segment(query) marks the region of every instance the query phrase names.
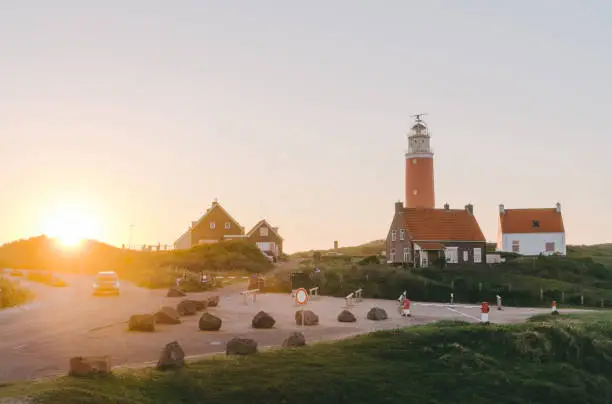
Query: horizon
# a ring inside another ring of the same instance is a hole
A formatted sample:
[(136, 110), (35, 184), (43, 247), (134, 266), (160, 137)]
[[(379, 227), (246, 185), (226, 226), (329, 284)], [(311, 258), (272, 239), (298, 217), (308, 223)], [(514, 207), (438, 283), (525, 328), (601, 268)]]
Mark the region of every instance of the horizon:
[(216, 199), (247, 231), (263, 218), (280, 230), (287, 252), (330, 249), (336, 239), (340, 246), (355, 246), (386, 237), (395, 201), (404, 199), (404, 158), (411, 115), (422, 112), (431, 132), (434, 161), (436, 207), (474, 205), (475, 215), (487, 240), (496, 240), (499, 203), (509, 209), (562, 207), (568, 245), (611, 244), (612, 215), (606, 214), (612, 190), (605, 186), (612, 168), (607, 155), (612, 118), (605, 107), (612, 104), (611, 59), (607, 38), (612, 37), (612, 4), (598, 0), (585, 4), (545, 1), (493, 5), (483, 1), (415, 3), (400, 2), (356, 4), (347, 0), (290, 4), (277, 0), (229, 3), (186, 1), (174, 6), (135, 0), (85, 4), (71, 0), (0, 3), (1, 73), (10, 79), (0, 83), (0, 128), (5, 192), (0, 211), (0, 244), (44, 234), (74, 241), (77, 236), (115, 245), (172, 244)]

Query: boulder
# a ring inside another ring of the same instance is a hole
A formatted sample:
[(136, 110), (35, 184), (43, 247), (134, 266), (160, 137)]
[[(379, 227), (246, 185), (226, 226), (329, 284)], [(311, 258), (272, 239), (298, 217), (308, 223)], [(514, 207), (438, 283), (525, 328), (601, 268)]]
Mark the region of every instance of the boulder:
[(284, 348), (297, 347), (305, 346), (306, 345), (306, 341), (304, 335), (300, 332), (294, 332), (286, 339), (285, 339), (282, 345)]
[(94, 373), (110, 373), (111, 369), (110, 356), (88, 357), (77, 356), (70, 359), (70, 366), (69, 375), (74, 376), (82, 376)]
[(252, 321), (252, 327), (259, 329), (268, 329), (273, 327), (276, 321), (273, 317), (264, 311), (259, 311), (254, 317)]
[(376, 321), (385, 320), (388, 318), (386, 311), (384, 309), (377, 307), (373, 307), (367, 314), (367, 319)]
[(174, 308), (167, 306), (163, 306), (155, 315), (155, 320), (157, 324), (181, 324), (180, 316), (179, 312)]
[(199, 321), (199, 329), (203, 331), (218, 331), (221, 327), (222, 323), (221, 319), (209, 313), (203, 313)]
[(163, 370), (168, 369), (177, 369), (183, 367), (185, 363), (184, 358), (185, 358), (185, 354), (182, 348), (176, 340), (167, 344), (163, 349), (160, 356), (159, 360), (157, 364), (157, 369)]
[(142, 314), (138, 315), (132, 315), (129, 320), (129, 330), (134, 331), (142, 331), (151, 332), (155, 331), (155, 322), (156, 324), (155, 316), (150, 314)]
[(174, 287), (169, 288), (169, 289), (167, 293), (167, 297), (182, 297), (186, 296), (186, 294), (178, 289)]
[(247, 355), (257, 353), (257, 343), (255, 340), (235, 337), (227, 343), (226, 348), (226, 355)]
[(208, 300), (208, 307), (217, 307), (219, 304), (220, 299), (219, 295), (216, 295), (208, 297), (207, 302)]
[(355, 316), (349, 311), (347, 310), (343, 310), (338, 316), (338, 318), (337, 318), (339, 322), (355, 322), (357, 321)]
[(197, 314), (197, 304), (195, 300), (188, 299), (184, 299), (186, 300), (182, 300), (177, 306), (177, 309), (178, 313), (182, 316), (186, 316), (193, 315)]
[[(302, 325), (302, 324), (306, 326), (318, 325), (319, 321), (319, 319), (317, 315), (313, 312), (309, 310), (299, 310), (295, 312), (295, 320), (297, 325)], [(302, 316), (303, 314), (304, 319), (302, 323)]]
[(196, 309), (197, 311), (201, 311), (205, 310), (208, 306), (208, 300), (196, 300)]

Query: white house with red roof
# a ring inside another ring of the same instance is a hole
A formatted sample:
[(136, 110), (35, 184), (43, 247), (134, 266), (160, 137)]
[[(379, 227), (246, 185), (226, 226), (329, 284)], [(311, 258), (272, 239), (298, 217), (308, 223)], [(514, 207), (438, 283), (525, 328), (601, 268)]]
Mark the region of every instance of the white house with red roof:
[(497, 243), (497, 251), (512, 252), (528, 256), (541, 255), (566, 254), (566, 237), (561, 210), (561, 206), (558, 202), (554, 208), (518, 209), (506, 209), (503, 204), (499, 206), (499, 219)]

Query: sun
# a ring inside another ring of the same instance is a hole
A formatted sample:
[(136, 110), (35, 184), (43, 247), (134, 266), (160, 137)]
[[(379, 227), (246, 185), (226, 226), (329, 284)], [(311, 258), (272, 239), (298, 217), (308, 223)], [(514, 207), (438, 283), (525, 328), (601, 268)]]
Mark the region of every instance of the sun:
[(44, 233), (49, 237), (57, 239), (63, 246), (69, 247), (79, 245), (83, 240), (96, 237), (98, 232), (95, 218), (83, 211), (73, 207), (69, 208), (66, 207), (53, 213), (48, 217)]

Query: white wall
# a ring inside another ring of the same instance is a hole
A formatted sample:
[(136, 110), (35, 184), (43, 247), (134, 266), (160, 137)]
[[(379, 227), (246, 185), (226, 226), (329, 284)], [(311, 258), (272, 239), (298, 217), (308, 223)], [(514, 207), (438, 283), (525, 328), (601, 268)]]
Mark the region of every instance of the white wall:
[(545, 252), (545, 244), (548, 242), (555, 242), (555, 252), (565, 255), (566, 253), (566, 246), (565, 233), (516, 233), (510, 234), (504, 233), (502, 236), (502, 247), (501, 251), (508, 252), (512, 252), (512, 244), (514, 240), (518, 240), (520, 249), (519, 254), (526, 255), (553, 254)]
[(191, 236), (190, 238), (191, 232), (187, 231), (176, 240), (174, 244), (174, 248), (177, 249), (187, 249), (191, 248)]

